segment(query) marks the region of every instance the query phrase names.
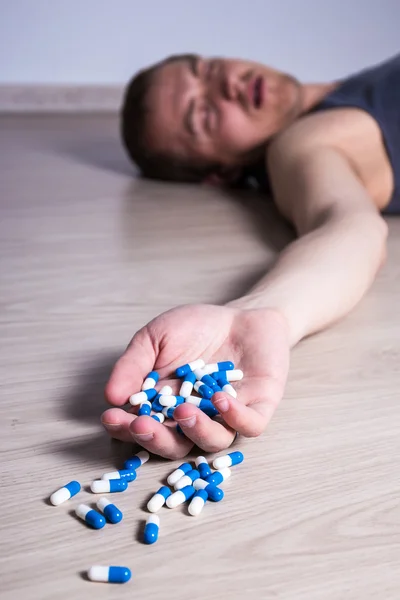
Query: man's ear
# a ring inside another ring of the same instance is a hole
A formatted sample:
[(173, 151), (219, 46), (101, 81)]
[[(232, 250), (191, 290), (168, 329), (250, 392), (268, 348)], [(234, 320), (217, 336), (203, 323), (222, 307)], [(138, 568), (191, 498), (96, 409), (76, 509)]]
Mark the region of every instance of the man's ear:
[(211, 185), (218, 186), (227, 185), (231, 185), (237, 182), (240, 178), (242, 174), (242, 167), (222, 167), (205, 178), (204, 183)]

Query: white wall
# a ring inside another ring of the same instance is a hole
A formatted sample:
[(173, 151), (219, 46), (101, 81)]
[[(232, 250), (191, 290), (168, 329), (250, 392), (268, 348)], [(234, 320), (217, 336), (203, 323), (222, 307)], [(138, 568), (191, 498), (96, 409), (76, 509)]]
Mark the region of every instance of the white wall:
[(341, 76), (387, 57), (400, 51), (400, 0), (147, 0), (0, 0), (0, 83), (99, 83), (112, 84), (124, 82), (140, 67), (173, 52), (192, 51), (208, 54), (233, 55), (259, 60), (289, 71), (304, 79), (324, 80)]

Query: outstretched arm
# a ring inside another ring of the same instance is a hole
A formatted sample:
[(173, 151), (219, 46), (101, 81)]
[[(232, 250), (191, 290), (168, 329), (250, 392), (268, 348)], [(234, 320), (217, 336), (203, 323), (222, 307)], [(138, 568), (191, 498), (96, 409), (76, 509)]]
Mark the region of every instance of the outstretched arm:
[(334, 149), (323, 147), (314, 148), (305, 152), (298, 152), (278, 143), (270, 154), (269, 165), (276, 202), (284, 215), (294, 224), (300, 237), (286, 248), (280, 255), (275, 265), (263, 279), (245, 296), (229, 303), (230, 306), (244, 309), (269, 307), (278, 310), (285, 318), (288, 323), (291, 347), (302, 338), (326, 327), (346, 314), (357, 304), (371, 284), (380, 266), (384, 262), (387, 226), (346, 158)]

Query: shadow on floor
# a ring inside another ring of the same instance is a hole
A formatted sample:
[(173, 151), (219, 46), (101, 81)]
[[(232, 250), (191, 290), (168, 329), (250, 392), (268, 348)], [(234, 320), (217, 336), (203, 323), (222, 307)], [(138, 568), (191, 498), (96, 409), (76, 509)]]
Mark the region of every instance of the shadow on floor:
[(135, 176), (135, 169), (130, 163), (117, 137), (111, 136), (99, 135), (94, 138), (92, 133), (86, 140), (79, 138), (75, 141), (65, 143), (57, 148), (57, 153), (74, 160), (76, 162), (98, 169), (130, 177)]

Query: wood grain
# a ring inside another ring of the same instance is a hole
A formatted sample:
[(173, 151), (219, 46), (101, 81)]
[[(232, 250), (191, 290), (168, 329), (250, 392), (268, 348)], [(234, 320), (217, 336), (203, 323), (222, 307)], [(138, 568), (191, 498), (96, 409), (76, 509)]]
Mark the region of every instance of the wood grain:
[[(104, 598), (241, 600), (245, 598), (295, 600), (397, 600), (400, 596), (399, 416), (400, 358), (399, 353), (400, 221), (390, 218), (389, 259), (369, 294), (351, 315), (328, 331), (304, 341), (293, 351), (290, 378), (284, 399), (265, 435), (258, 439), (237, 441), (246, 459), (225, 484), (226, 498), (221, 504), (208, 504), (200, 518), (189, 517), (184, 509), (162, 510), (160, 540), (153, 548), (140, 543), (146, 501), (176, 464), (153, 458), (127, 492), (115, 498), (126, 516), (121, 525), (90, 531), (70, 514), (78, 502), (94, 500), (87, 491), (56, 509), (46, 501), (56, 488), (75, 477), (84, 484), (117, 466), (133, 451), (123, 444), (110, 442), (98, 423), (104, 406), (103, 387), (114, 362), (138, 327), (163, 310), (187, 302), (222, 302), (245, 291), (273, 261), (275, 255), (291, 238), (291, 231), (281, 222), (270, 203), (251, 195), (234, 197), (215, 190), (150, 183), (135, 179), (118, 142), (115, 116), (17, 117), (0, 118), (1, 376), (1, 599), (38, 600)], [(134, 574), (130, 584), (115, 587), (87, 582), (81, 575), (92, 564), (127, 564)]]

